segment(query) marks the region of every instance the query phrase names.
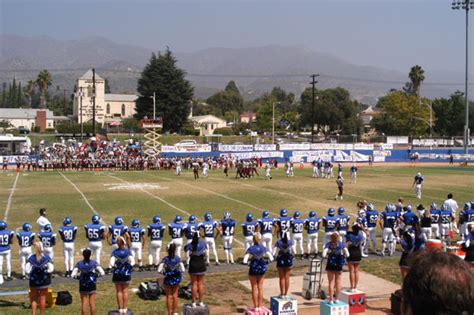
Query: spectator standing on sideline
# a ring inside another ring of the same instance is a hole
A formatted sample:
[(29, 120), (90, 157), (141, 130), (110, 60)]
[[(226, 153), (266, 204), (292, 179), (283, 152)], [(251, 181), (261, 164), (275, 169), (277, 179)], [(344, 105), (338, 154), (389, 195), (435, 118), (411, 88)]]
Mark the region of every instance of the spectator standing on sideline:
[(41, 208), (39, 211), (40, 216), (39, 217), (36, 222), (38, 227), (38, 232), (41, 232), (47, 224), (52, 225), (48, 218), (47, 219), (46, 208)]

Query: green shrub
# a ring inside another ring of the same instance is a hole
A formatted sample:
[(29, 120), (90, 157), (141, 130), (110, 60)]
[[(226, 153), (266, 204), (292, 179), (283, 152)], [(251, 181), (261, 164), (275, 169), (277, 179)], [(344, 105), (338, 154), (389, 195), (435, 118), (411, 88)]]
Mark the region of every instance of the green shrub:
[(234, 132), (232, 128), (227, 127), (223, 127), (221, 128), (217, 128), (214, 130), (214, 134), (220, 134), (224, 136), (227, 136), (234, 135)]

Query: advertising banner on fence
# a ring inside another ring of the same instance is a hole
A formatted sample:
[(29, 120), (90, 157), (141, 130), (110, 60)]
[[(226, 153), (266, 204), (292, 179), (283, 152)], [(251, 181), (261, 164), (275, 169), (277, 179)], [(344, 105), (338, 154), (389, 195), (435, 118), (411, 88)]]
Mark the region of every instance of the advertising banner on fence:
[(308, 143), (285, 143), (283, 144), (279, 144), (279, 150), (310, 150), (310, 144)]
[(254, 146), (254, 150), (257, 151), (275, 151), (276, 149), (276, 145), (274, 144), (255, 144)]
[(211, 152), (211, 146), (207, 144), (187, 144), (185, 145), (165, 146), (164, 144), (161, 148), (162, 153), (163, 152)]
[(278, 151), (268, 151), (264, 152), (246, 152), (226, 153), (221, 153), (220, 156), (223, 157), (230, 157), (228, 156), (235, 157), (241, 159), (249, 159), (257, 157), (264, 158), (262, 159), (271, 158), (284, 158), (284, 152)]
[(219, 151), (226, 152), (238, 152), (253, 151), (253, 145), (229, 145), (219, 144), (218, 149)]

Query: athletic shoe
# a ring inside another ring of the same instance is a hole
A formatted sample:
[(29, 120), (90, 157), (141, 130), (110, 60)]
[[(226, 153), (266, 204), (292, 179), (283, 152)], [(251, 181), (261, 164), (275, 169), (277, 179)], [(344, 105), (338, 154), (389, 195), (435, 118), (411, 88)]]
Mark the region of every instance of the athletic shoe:
[(191, 306), (193, 308), (197, 307), (196, 303), (192, 303)]
[(11, 281), (14, 279), (10, 276), (8, 276), (4, 279), (7, 281)]
[(205, 304), (203, 302), (199, 302), (199, 306), (201, 307), (205, 307)]

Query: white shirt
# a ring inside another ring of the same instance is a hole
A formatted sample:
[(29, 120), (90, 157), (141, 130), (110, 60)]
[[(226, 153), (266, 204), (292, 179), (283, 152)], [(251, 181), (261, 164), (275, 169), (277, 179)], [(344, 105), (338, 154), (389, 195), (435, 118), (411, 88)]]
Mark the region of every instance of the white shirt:
[(40, 216), (37, 220), (36, 222), (38, 227), (39, 231), (42, 231), (47, 224), (50, 224), (51, 226), (51, 222), (44, 216)]
[(453, 199), (448, 199), (444, 201), (444, 205), (445, 203), (449, 209), (453, 211), (453, 213), (456, 213), (459, 207), (458, 206), (457, 202)]

